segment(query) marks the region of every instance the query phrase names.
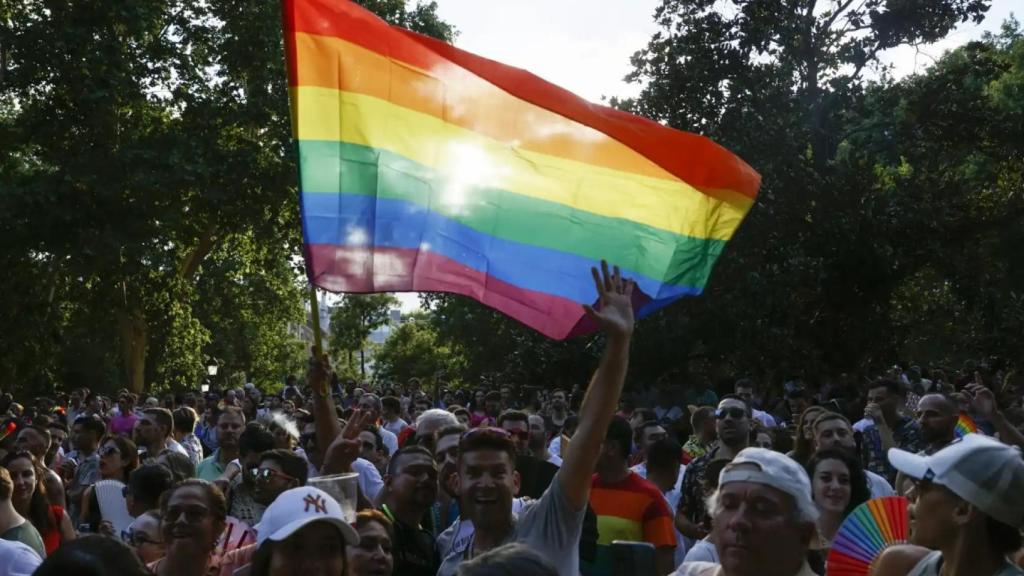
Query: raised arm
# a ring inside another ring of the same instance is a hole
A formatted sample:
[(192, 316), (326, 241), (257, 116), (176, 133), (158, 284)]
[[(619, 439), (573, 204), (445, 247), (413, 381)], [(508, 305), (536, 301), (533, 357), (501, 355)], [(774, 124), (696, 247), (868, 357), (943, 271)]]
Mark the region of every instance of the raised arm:
[(579, 411), (579, 425), (571, 441), (571, 450), (566, 451), (562, 466), (557, 475), (564, 494), (574, 509), (582, 510), (588, 502), (591, 479), (599, 454), (599, 450), (619, 401), (628, 368), (630, 338), (633, 332), (634, 322), (631, 299), (634, 286), (632, 281), (622, 279), (618, 266), (610, 275), (606, 261), (602, 261), (601, 272), (591, 269), (598, 295), (598, 308), (585, 306), (587, 314), (598, 323), (607, 336), (606, 347), (598, 368), (592, 379)]
[(314, 402), (313, 413), (315, 426), (317, 461), (323, 462), (324, 456), (327, 449), (341, 432), (341, 427), (338, 421), (334, 403), (329, 386), (331, 374), (330, 362), (324, 354), (321, 358), (312, 358), (310, 363), (309, 380)]
[(991, 390), (980, 384), (975, 383), (966, 385), (964, 392), (971, 398), (973, 407), (983, 417), (991, 422), (999, 436), (999, 440), (1004, 443), (1024, 449), (1024, 435), (1007, 420), (999, 407), (994, 394)]

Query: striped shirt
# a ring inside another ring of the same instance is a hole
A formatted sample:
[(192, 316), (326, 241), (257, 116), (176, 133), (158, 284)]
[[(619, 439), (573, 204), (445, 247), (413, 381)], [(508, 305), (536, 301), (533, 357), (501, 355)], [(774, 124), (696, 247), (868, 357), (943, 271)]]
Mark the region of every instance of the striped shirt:
[(597, 518), (599, 537), (595, 562), (581, 564), (581, 572), (586, 576), (601, 576), (612, 575), (611, 543), (617, 540), (649, 542), (656, 547), (675, 547), (676, 543), (672, 514), (659, 489), (653, 484), (632, 471), (625, 479), (614, 484), (604, 483), (596, 473), (593, 477), (589, 502)]

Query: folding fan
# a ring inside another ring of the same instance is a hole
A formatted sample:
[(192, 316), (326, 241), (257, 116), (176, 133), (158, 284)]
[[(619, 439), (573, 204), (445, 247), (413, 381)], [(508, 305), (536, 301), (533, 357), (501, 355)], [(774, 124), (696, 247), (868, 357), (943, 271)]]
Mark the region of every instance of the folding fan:
[(827, 576), (864, 576), (868, 574), (872, 563), (885, 548), (896, 544), (907, 543), (909, 535), (908, 500), (903, 497), (884, 497), (867, 501), (857, 507), (842, 523), (833, 541), (827, 560)]

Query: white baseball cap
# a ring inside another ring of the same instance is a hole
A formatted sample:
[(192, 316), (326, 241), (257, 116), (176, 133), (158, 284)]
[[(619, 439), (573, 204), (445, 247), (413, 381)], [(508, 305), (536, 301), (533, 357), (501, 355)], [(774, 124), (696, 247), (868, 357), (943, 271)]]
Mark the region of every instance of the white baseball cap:
[(313, 522), (326, 522), (337, 527), (341, 533), (346, 544), (354, 545), (359, 543), (359, 537), (354, 528), (345, 521), (341, 507), (335, 499), (325, 492), (315, 487), (306, 486), (290, 489), (280, 494), (266, 509), (257, 528), (257, 544), (262, 545), (266, 540), (279, 541), (286, 539), (298, 530)]
[[(735, 458), (724, 467), (719, 477), (719, 487), (734, 482), (749, 482), (766, 485), (791, 496), (797, 508), (809, 516), (808, 520), (816, 521), (817, 509), (812, 498), (812, 488), (810, 480), (804, 468), (791, 458), (778, 452), (756, 447), (749, 447), (738, 453)], [(828, 547), (828, 542), (820, 535), (815, 522), (815, 530), (809, 546), (812, 550)]]
[(943, 486), (987, 515), (1011, 527), (1021, 527), (1024, 523), (1024, 463), (1020, 450), (981, 434), (968, 434), (929, 456), (919, 455), (893, 448), (888, 451), (888, 459), (897, 470), (914, 479), (924, 480)]

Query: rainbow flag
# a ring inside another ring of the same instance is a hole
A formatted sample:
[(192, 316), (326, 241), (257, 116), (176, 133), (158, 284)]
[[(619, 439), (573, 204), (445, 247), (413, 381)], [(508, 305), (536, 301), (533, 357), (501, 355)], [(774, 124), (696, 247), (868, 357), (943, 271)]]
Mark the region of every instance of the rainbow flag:
[(594, 330), (581, 305), (596, 300), (590, 268), (604, 258), (637, 282), (636, 310), (639, 318), (682, 297), (702, 293), (715, 262), (755, 200), (761, 177), (738, 157), (707, 139), (586, 101), (527, 72), (473, 55), (440, 41), (390, 25), (348, 0), (284, 0), (284, 26), (294, 134), (298, 147), (304, 251), (311, 283), (334, 292), (437, 291), (467, 295), (557, 340)]
[(960, 438), (968, 434), (977, 433), (979, 429), (974, 420), (965, 412), (961, 412), (955, 427), (954, 432), (956, 438)]

